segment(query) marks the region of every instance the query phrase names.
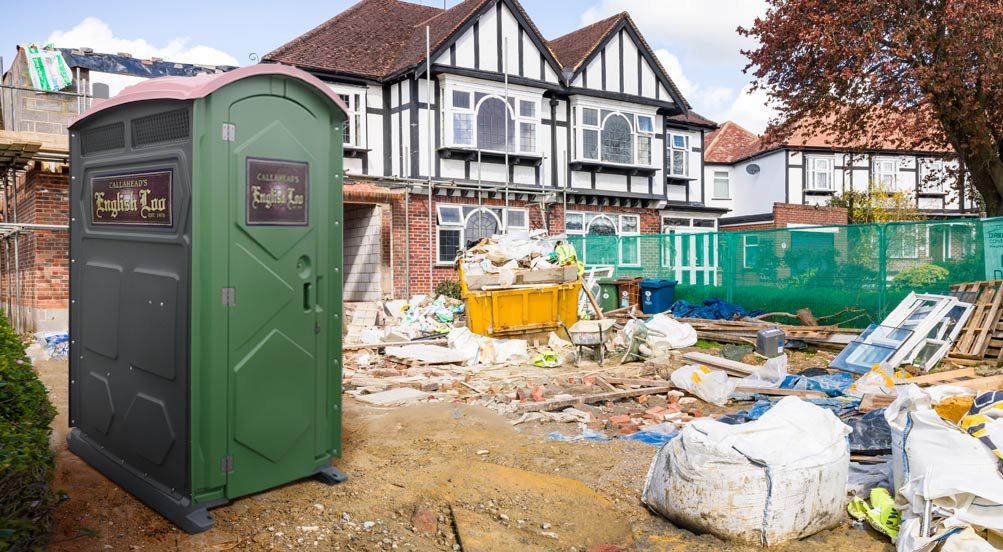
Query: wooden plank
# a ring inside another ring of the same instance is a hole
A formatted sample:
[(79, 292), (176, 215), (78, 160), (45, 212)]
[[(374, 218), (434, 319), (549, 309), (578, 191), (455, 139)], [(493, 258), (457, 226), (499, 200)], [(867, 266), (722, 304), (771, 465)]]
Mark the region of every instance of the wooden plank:
[(993, 376), (985, 377), (962, 381), (950, 382), (949, 385), (958, 386), (980, 391), (1003, 390), (1003, 375)]
[(861, 413), (867, 413), (881, 408), (885, 408), (892, 404), (897, 397), (896, 395), (865, 394), (862, 398), (857, 410)]
[(663, 386), (612, 392), (600, 393), (580, 396), (567, 399), (562, 399), (533, 403), (522, 403), (517, 406), (517, 412), (545, 411), (593, 403), (617, 400), (645, 395), (652, 395), (666, 393), (674, 388), (670, 386)]
[(728, 360), (724, 358), (697, 352), (688, 352), (683, 355), (683, 359), (713, 367), (726, 371), (746, 376), (754, 374), (758, 367), (740, 362)]
[(366, 349), (371, 349), (378, 350), (388, 347), (427, 344), (430, 345), (441, 345), (449, 343), (447, 339), (434, 339), (430, 340), (408, 341), (373, 344), (360, 344), (344, 345), (342, 348), (342, 352)]
[(976, 370), (973, 368), (967, 368), (965, 369), (955, 370), (944, 372), (928, 374), (920, 376), (902, 379), (896, 382), (896, 384), (904, 385), (911, 384), (921, 385), (938, 383), (967, 378), (971, 378), (976, 377)]
[(974, 333), (974, 342), (969, 350), (972, 354), (983, 355), (986, 349), (988, 340), (992, 331), (999, 321), (1001, 300), (1003, 300), (1003, 287), (1000, 287), (1000, 281), (984, 282), (979, 298), (981, 302), (984, 297), (991, 301), (984, 308), (985, 311), (978, 327)]
[(656, 387), (673, 385), (670, 381), (658, 379), (648, 379), (634, 378), (614, 377), (604, 376), (602, 379), (611, 384), (624, 385), (634, 385), (648, 387)]
[(763, 388), (757, 387), (737, 386), (735, 391), (739, 393), (758, 394), (773, 396), (794, 396), (802, 398), (828, 398), (827, 394), (823, 392), (811, 390), (789, 389)]

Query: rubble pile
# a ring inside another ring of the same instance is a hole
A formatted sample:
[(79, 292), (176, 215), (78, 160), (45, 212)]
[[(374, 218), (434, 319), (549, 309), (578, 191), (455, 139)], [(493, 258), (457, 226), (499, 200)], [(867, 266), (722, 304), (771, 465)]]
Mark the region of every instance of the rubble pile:
[[(949, 295), (911, 294), (879, 324), (860, 330), (829, 326), (788, 326), (746, 316), (735, 320), (704, 320), (638, 313), (635, 305), (541, 335), (501, 339), (473, 333), (458, 321), (463, 304), (443, 298), (383, 304), (386, 312), (401, 311), (382, 335), (405, 342), (364, 347), (346, 353), (345, 392), (374, 405), (389, 406), (423, 402), (466, 403), (496, 410), (523, 431), (541, 430), (541, 436), (558, 441), (634, 440), (660, 447), (647, 478), (644, 502), (653, 510), (697, 532), (711, 532), (727, 540), (771, 546), (853, 520), (895, 539), (899, 552), (927, 551), (943, 541), (958, 550), (995, 550), (1003, 540), (1003, 372), (965, 364), (996, 353), (994, 334), (985, 331), (1003, 312), (978, 296), (969, 304)], [(503, 277), (510, 288), (533, 273), (550, 270), (552, 256), (539, 241), (502, 243), (484, 240), (465, 255), (466, 277)], [(749, 481), (755, 472), (772, 480), (773, 490), (754, 508), (735, 513), (702, 511), (712, 497), (727, 505), (736, 493), (748, 499), (746, 487), (728, 481)], [(804, 432), (804, 420), (817, 418), (832, 430)], [(692, 507), (659, 498), (670, 488), (672, 496), (692, 498)], [(702, 521), (723, 516), (733, 521), (728, 527)], [(813, 503), (814, 516), (792, 515)], [(998, 296), (1001, 286), (975, 286)], [(725, 348), (698, 338), (730, 343)], [(483, 284), (485, 292), (503, 284)], [(686, 486), (699, 479), (708, 485)]]

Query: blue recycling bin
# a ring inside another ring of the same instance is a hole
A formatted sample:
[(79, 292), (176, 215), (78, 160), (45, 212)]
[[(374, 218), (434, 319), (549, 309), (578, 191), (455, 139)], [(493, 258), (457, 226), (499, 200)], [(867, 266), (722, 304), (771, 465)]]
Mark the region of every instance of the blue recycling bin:
[(641, 281), (639, 285), (641, 292), (642, 312), (646, 314), (655, 314), (667, 312), (675, 300), (675, 287), (678, 282), (674, 280), (649, 278)]

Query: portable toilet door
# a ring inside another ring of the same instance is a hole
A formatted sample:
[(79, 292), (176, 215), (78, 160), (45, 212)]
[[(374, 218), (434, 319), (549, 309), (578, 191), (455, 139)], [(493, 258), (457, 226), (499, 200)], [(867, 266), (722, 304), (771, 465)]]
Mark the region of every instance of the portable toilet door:
[(207, 530), (214, 522), (208, 509), (239, 497), (314, 475), (333, 485), (346, 477), (330, 464), (341, 452), (342, 142), (345, 107), (326, 85), (302, 71), (279, 65), (257, 65), (214, 76), (156, 79), (141, 83), (82, 115), (71, 126), (71, 283), (70, 450), (189, 533)]

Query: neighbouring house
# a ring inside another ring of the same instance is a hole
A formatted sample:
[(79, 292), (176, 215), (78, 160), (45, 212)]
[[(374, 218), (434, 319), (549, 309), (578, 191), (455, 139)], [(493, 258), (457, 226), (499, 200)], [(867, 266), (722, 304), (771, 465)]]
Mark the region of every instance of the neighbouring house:
[(212, 67), (133, 58), (127, 54), (101, 54), (88, 49), (58, 49), (70, 72), (73, 83), (58, 92), (36, 90), (29, 75), (26, 49), (18, 47), (16, 54), (0, 71), (0, 290), (0, 308), (20, 331), (66, 330), (68, 322), (68, 259), (69, 185), (67, 124), (95, 101), (115, 95), (127, 85), (158, 76), (188, 76), (226, 71), (232, 67)]
[(845, 211), (825, 207), (834, 195), (852, 190), (859, 191), (879, 190), (904, 192), (914, 201), (917, 211), (927, 218), (938, 219), (977, 216), (979, 211), (975, 198), (965, 185), (957, 160), (948, 151), (905, 151), (888, 144), (881, 148), (860, 149), (834, 143), (829, 137), (799, 132), (783, 143), (765, 144), (760, 137), (728, 120), (707, 136), (704, 177), (712, 191), (709, 206), (729, 209), (729, 213), (719, 221), (721, 230), (736, 230), (793, 226), (801, 224), (838, 224), (847, 222)]
[[(820, 267), (834, 268), (837, 257), (848, 258), (854, 241), (872, 241), (874, 236), (860, 236), (820, 226), (847, 224), (847, 209), (827, 205), (834, 195), (850, 190), (861, 191), (881, 190), (904, 192), (921, 216), (928, 220), (978, 217), (978, 204), (959, 178), (958, 162), (946, 151), (905, 151), (888, 146), (883, 149), (862, 149), (835, 145), (823, 136), (798, 134), (780, 144), (764, 144), (762, 138), (729, 120), (708, 135), (705, 156), (705, 178), (711, 190), (710, 206), (729, 209), (728, 215), (719, 221), (721, 231), (735, 231), (786, 228), (787, 234), (742, 234), (737, 269), (752, 281), (768, 280), (778, 275), (778, 259), (784, 258), (788, 247), (793, 251), (812, 250), (814, 254), (789, 264), (790, 275), (805, 274)], [(921, 262), (952, 263), (971, 257), (980, 240), (973, 225), (960, 222), (956, 224), (908, 224), (887, 226), (884, 237), (889, 280), (902, 268)]]
[[(517, 0), (468, 0), (446, 9), (393, 0), (364, 0), (263, 57), (264, 62), (294, 65), (323, 79), (343, 98), (353, 114), (344, 134), (347, 175), (345, 190), (345, 248), (345, 300), (366, 300), (428, 292), (439, 282), (458, 278), (453, 263), (458, 250), (483, 237), (499, 233), (527, 233), (542, 230), (550, 234), (635, 236), (668, 232), (713, 232), (730, 206), (714, 205), (704, 169), (704, 135), (717, 125), (693, 112), (627, 13), (622, 13), (554, 39), (545, 39)], [(638, 268), (647, 263), (636, 240), (622, 240), (616, 251), (606, 250), (588, 262)]]

